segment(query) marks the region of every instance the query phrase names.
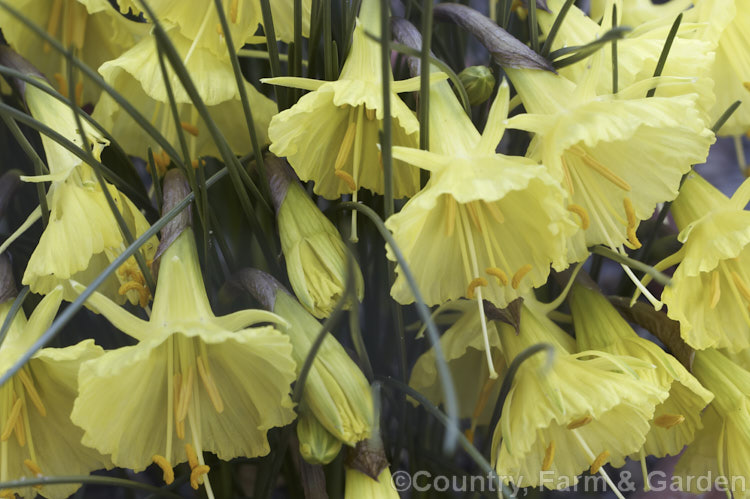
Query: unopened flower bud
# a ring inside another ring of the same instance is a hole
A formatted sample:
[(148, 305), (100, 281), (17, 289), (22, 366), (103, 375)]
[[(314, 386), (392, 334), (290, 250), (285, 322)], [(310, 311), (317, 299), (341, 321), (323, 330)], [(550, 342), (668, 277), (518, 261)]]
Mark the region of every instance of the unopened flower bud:
[(496, 81), (490, 69), (486, 66), (470, 66), (461, 71), (458, 76), (466, 91), (471, 105), (477, 105), (483, 103), (491, 97)]

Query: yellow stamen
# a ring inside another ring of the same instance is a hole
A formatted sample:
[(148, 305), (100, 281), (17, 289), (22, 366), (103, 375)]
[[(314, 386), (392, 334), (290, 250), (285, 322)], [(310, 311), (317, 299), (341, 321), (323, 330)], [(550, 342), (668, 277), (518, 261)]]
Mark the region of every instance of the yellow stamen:
[(555, 442), (551, 441), (549, 445), (546, 449), (544, 458), (541, 469), (543, 471), (547, 471), (551, 466), (554, 458), (555, 452)]
[(19, 417), (14, 428), (17, 441), (20, 447), (24, 447), (26, 442), (24, 428), (23, 417)]
[(630, 191), (631, 187), (628, 183), (604, 165), (591, 156), (579, 146), (574, 146), (573, 148), (569, 149), (572, 153), (580, 157), (584, 163), (616, 186), (626, 191)]
[(46, 409), (36, 389), (32, 380), (29, 375), (25, 368), (18, 371), (18, 375), (29, 397), (41, 416), (46, 416)]
[(635, 227), (629, 227), (627, 230), (627, 234), (628, 240), (633, 249), (637, 249), (641, 247), (642, 245), (638, 239), (637, 236)]
[(206, 362), (202, 356), (198, 356), (197, 359), (198, 371), (205, 388), (214, 407), (217, 413), (222, 413), (224, 409), (223, 401), (216, 386), (213, 378), (208, 368), (207, 360)]
[(342, 170), (336, 170), (334, 174), (345, 182), (351, 190), (356, 191), (357, 187), (354, 178), (348, 173)]
[(606, 463), (610, 455), (610, 451), (606, 450), (598, 455), (595, 459), (591, 465), (590, 470), (589, 470), (592, 475), (598, 472), (602, 466)]
[(223, 37), (224, 35), (224, 33), (221, 24), (216, 24), (216, 31), (218, 35)]
[(506, 273), (500, 269), (496, 267), (490, 267), (485, 270), (486, 273), (496, 277), (501, 285), (506, 286), (508, 283), (508, 279)]
[(157, 464), (161, 468), (163, 472), (163, 478), (164, 482), (168, 485), (173, 483), (174, 479), (174, 471), (170, 464), (166, 459), (166, 458), (160, 455), (154, 455), (152, 458), (153, 463)]
[(347, 128), (334, 164), (334, 169), (337, 171), (343, 168), (352, 150), (356, 133), (356, 121), (350, 121)]
[(450, 237), (454, 230), (456, 218), (456, 202), (449, 195), (446, 202), (447, 206), (447, 215), (445, 219), (445, 228), (446, 236)]
[(523, 277), (531, 271), (533, 267), (529, 264), (526, 264), (519, 269), (514, 275), (512, 279), (511, 284), (513, 289), (518, 289), (518, 288)]
[(130, 281), (121, 285), (117, 292), (121, 295), (125, 295), (129, 291), (136, 291), (139, 295), (139, 303), (141, 307), (145, 308), (148, 304), (150, 296), (150, 292), (148, 288), (142, 284), (138, 282), (134, 281)]
[(574, 191), (571, 174), (570, 173), (570, 169), (563, 155), (561, 159), (562, 166), (565, 184), (567, 189), (571, 195), (575, 192)]
[(179, 412), (181, 392), (181, 382), (182, 378), (180, 373), (175, 373), (173, 378), (174, 392), (174, 408), (175, 428), (175, 432), (177, 436), (180, 440), (184, 440), (185, 436), (185, 429), (184, 420), (179, 420)]
[(627, 196), (623, 200), (623, 204), (625, 211), (627, 219), (627, 223), (628, 227), (633, 227), (637, 224), (637, 220), (633, 206), (631, 201)]
[(20, 399), (16, 399), (14, 404), (9, 414), (8, 419), (5, 424), (3, 428), (2, 434), (0, 434), (0, 440), (5, 441), (9, 439), (15, 428), (18, 419), (20, 415), (22, 406), (22, 402)]
[(750, 82), (743, 82), (743, 86), (749, 91), (750, 91)]
[(198, 490), (199, 485), (203, 483), (203, 479), (202, 476), (207, 474), (210, 470), (210, 467), (206, 465), (198, 465), (191, 471), (190, 480), (191, 487), (195, 490)]
[(53, 76), (57, 84), (60, 95), (67, 96), (68, 94), (68, 88), (66, 80), (61, 73), (55, 73)]
[(191, 164), (192, 168), (196, 169), (200, 167), (201, 165), (205, 166), (205, 161), (202, 159), (194, 159), (196, 160), (192, 160)]
[(590, 219), (588, 214), (582, 206), (572, 203), (567, 206), (567, 210), (578, 215), (581, 221), (581, 228), (584, 230), (588, 229), (590, 225)]
[(83, 83), (80, 81), (76, 83), (75, 91), (75, 95), (76, 105), (79, 107), (81, 107), (83, 103), (82, 99), (83, 89)]
[(502, 212), (498, 206), (496, 202), (483, 202), (484, 206), (486, 207), (493, 218), (497, 223), (503, 223), (505, 220), (504, 216)]
[(731, 271), (732, 278), (738, 290), (742, 296), (746, 301), (750, 301), (750, 290), (738, 273), (735, 271)]
[(231, 4), (230, 5), (230, 18), (232, 23), (235, 24), (237, 23), (238, 13), (238, 0), (232, 0)]
[(42, 477), (43, 473), (41, 469), (35, 462), (30, 459), (24, 459), (23, 464), (33, 473), (38, 477)]
[(567, 425), (567, 429), (572, 430), (572, 429), (576, 429), (584, 426), (588, 424), (593, 421), (593, 418), (588, 415), (581, 418), (575, 420), (571, 422)]
[[(50, 16), (48, 22), (46, 31), (53, 38), (57, 37), (57, 32), (59, 27), (62, 8), (63, 0), (54, 0), (53, 6), (50, 11)], [(51, 45), (45, 41), (43, 47), (44, 53), (48, 53), (51, 49)]]
[(476, 227), (481, 234), (482, 231), (482, 226), (480, 222), (476, 207), (475, 202), (470, 202), (465, 205), (467, 208), (472, 222)]
[(668, 429), (680, 424), (685, 421), (685, 417), (680, 414), (664, 414), (653, 419), (656, 426)]
[(183, 382), (180, 388), (180, 408), (179, 406), (177, 421), (179, 422), (185, 420), (192, 395), (194, 375), (194, 369), (191, 365), (187, 374), (183, 379)]
[(480, 286), (484, 287), (488, 286), (488, 282), (485, 278), (481, 277), (476, 277), (469, 283), (466, 294), (467, 298), (474, 299), (475, 295), (475, 289)]
[(0, 491), (0, 498), (6, 498), (13, 499), (16, 497), (16, 493), (13, 490), (9, 489), (4, 489)]
[(199, 463), (196, 451), (190, 443), (186, 443), (185, 448), (190, 468), (193, 469), (199, 465)]
[(197, 137), (199, 135), (199, 131), (198, 127), (192, 124), (185, 122), (181, 122), (180, 124), (181, 128), (190, 134)]
[(185, 424), (184, 420), (180, 421), (175, 424), (175, 432), (178, 438), (178, 439), (183, 440), (185, 439)]
[(718, 303), (721, 295), (720, 276), (719, 272), (717, 270), (711, 274), (711, 290), (710, 309), (714, 309)]
[(472, 428), (468, 428), (464, 431), (464, 435), (468, 441), (473, 443), (475, 431), (475, 427), (470, 427)]
[(376, 119), (376, 111), (375, 109), (365, 108), (365, 114), (367, 119), (371, 121)]

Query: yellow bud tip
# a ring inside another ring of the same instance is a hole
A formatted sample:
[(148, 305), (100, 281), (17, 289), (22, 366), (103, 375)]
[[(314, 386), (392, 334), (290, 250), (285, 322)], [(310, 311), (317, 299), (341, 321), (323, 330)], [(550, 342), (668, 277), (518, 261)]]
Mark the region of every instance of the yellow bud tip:
[(174, 480), (174, 471), (170, 464), (166, 459), (166, 458), (160, 455), (154, 455), (151, 460), (162, 469), (163, 473), (163, 478), (164, 482), (168, 485), (172, 484)]
[(238, 15), (238, 7), (239, 1), (237, 0), (232, 0), (230, 7), (230, 18), (232, 23), (235, 24), (237, 23)]
[(340, 170), (336, 170), (334, 175), (343, 180), (352, 191), (356, 191), (357, 187), (354, 178), (348, 173), (344, 171)]
[(590, 225), (590, 219), (588, 214), (585, 209), (581, 206), (576, 204), (571, 204), (567, 206), (567, 210), (571, 212), (576, 214), (580, 218), (581, 224), (581, 228), (584, 230), (588, 229)]
[(489, 267), (484, 271), (488, 274), (493, 276), (497, 278), (499, 282), (502, 286), (506, 286), (509, 283), (506, 273), (500, 269), (496, 267)]
[(181, 122), (180, 124), (181, 128), (190, 134), (194, 136), (198, 136), (199, 134), (199, 129), (195, 125), (185, 122)]
[(16, 426), (17, 420), (20, 415), (22, 407), (22, 400), (17, 398), (11, 409), (7, 420), (3, 429), (2, 434), (0, 434), (0, 440), (4, 441), (8, 440), (13, 433)]
[(64, 77), (61, 73), (55, 73), (53, 76), (57, 84), (60, 95), (61, 93), (64, 97), (68, 95), (68, 89), (67, 82)]
[(191, 471), (190, 480), (191, 487), (195, 490), (198, 490), (199, 485), (203, 483), (203, 475), (207, 474), (210, 470), (210, 467), (206, 465), (198, 465)]
[(610, 455), (610, 451), (606, 450), (598, 455), (595, 459), (591, 465), (590, 470), (590, 474), (598, 473), (601, 468), (607, 461)]
[(664, 414), (659, 416), (654, 419), (654, 424), (659, 427), (666, 429), (669, 429), (682, 423), (685, 421), (685, 417), (680, 414)]
[(584, 426), (588, 424), (593, 421), (593, 418), (588, 415), (581, 418), (575, 420), (571, 422), (567, 425), (567, 429), (571, 430), (579, 428)]
[(354, 143), (356, 132), (356, 121), (350, 121), (348, 125), (336, 158), (334, 165), (334, 170), (338, 171), (342, 169), (346, 163), (351, 152)]
[(23, 461), (23, 463), (27, 469), (29, 469), (35, 476), (40, 477), (43, 475), (41, 468), (33, 461), (31, 459), (27, 459)]
[(196, 451), (190, 443), (185, 443), (185, 449), (188, 460), (189, 465), (191, 470), (198, 466), (199, 463)]
[(544, 458), (541, 469), (543, 471), (549, 470), (552, 464), (555, 454), (555, 442), (551, 441), (549, 445), (546, 449)]
[(526, 264), (519, 269), (514, 275), (512, 279), (511, 284), (513, 289), (517, 289), (519, 288), (522, 278), (531, 271), (533, 267), (529, 264)]
[(481, 286), (484, 287), (488, 286), (488, 282), (485, 278), (481, 277), (475, 277), (469, 284), (467, 288), (466, 297), (473, 300), (475, 296), (474, 292), (476, 288)]

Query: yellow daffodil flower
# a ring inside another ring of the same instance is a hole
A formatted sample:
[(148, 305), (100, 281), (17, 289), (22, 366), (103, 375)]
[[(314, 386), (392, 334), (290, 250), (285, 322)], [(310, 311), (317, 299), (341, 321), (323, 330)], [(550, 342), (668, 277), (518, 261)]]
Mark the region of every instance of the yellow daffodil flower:
[(616, 467), (623, 465), (626, 457), (638, 451), (645, 441), (656, 406), (668, 396), (666, 390), (636, 374), (636, 370), (649, 368), (649, 364), (634, 358), (590, 350), (571, 354), (558, 339), (560, 333), (549, 332), (556, 325), (524, 304), (521, 310), (520, 333), (507, 324), (498, 323), (503, 351), (508, 364), (526, 348), (540, 342), (554, 345), (555, 355), (545, 370), (545, 356), (539, 353), (524, 362), (517, 373), (502, 410), (501, 418), (493, 435), (492, 460), (499, 474), (526, 486), (540, 486), (540, 476), (547, 476), (545, 486), (555, 488), (575, 484), (579, 474), (588, 469), (592, 473), (601, 472), (608, 479), (601, 468), (607, 461)]
[[(369, 384), (364, 375), (337, 340), (329, 332), (318, 351), (305, 383), (302, 401), (325, 429), (342, 442), (350, 446), (370, 437), (373, 426), (373, 403)], [(243, 285), (264, 307), (288, 321), (289, 325), (284, 331), (293, 345), (293, 353), (298, 369), (302, 368), (312, 345), (321, 329), (321, 325), (275, 278), (258, 270), (248, 269), (242, 272)]]
[[(743, 0), (699, 0), (686, 14), (686, 20), (694, 22), (705, 27), (696, 32), (696, 37), (714, 43), (716, 53), (715, 60), (710, 75), (715, 85), (716, 101), (710, 114), (715, 122), (737, 99), (747, 103), (750, 99), (750, 53), (747, 49), (750, 45), (750, 4)], [(750, 106), (742, 105), (733, 113), (719, 131), (718, 135), (739, 135), (750, 131)]]
[[(26, 365), (0, 388), (0, 455), (0, 482), (47, 476), (86, 475), (94, 470), (112, 466), (98, 451), (81, 445), (83, 431), (71, 422), (69, 416), (78, 392), (77, 374), (82, 362), (98, 358), (104, 352), (91, 340), (85, 340), (76, 345), (64, 348), (44, 348), (37, 352)], [(23, 355), (51, 324), (61, 302), (63, 291), (61, 287), (56, 287), (38, 304), (28, 321), (22, 310), (18, 311), (0, 347), (0, 371), (4, 373)], [(0, 490), (0, 497), (34, 497), (38, 494), (49, 499), (65, 499), (79, 488), (80, 484), (67, 484), (9, 490)], [(4, 322), (14, 301), (10, 300), (0, 304), (0, 322)]]
[(693, 0), (671, 0), (661, 4), (655, 3), (651, 0), (592, 0), (591, 5), (591, 18), (598, 20), (602, 19), (608, 6), (615, 3), (621, 15), (620, 25), (636, 28), (651, 21), (668, 19), (670, 23), (675, 19), (677, 15), (692, 6)]
[(149, 322), (138, 319), (97, 292), (88, 299), (89, 306), (103, 315), (120, 330), (138, 340), (138, 344), (107, 352), (98, 359), (82, 364), (79, 378), (80, 394), (74, 405), (71, 417), (74, 423), (84, 429), (83, 443), (111, 456), (114, 465), (142, 471), (153, 462), (163, 469), (165, 482), (171, 483), (174, 477), (173, 466), (188, 460), (191, 470), (190, 485), (196, 489), (204, 482), (209, 497), (214, 497), (205, 474), (210, 470), (203, 458), (203, 452), (214, 452), (221, 460), (266, 455), (270, 449), (266, 434), (269, 429), (290, 423), (295, 417), (289, 387), (296, 376), (290, 341), (273, 327), (247, 327), (261, 322), (282, 323), (279, 317), (261, 310), (243, 310), (220, 318), (213, 315), (203, 283), (192, 229), (187, 229), (178, 236), (160, 257), (159, 281)]
[(570, 244), (574, 247), (602, 244), (614, 249), (621, 249), (624, 244), (632, 248), (641, 247), (635, 232), (640, 221), (651, 217), (656, 204), (676, 198), (681, 178), (692, 166), (703, 162), (714, 139), (713, 133), (706, 127), (696, 104), (697, 94), (645, 98), (645, 89), (638, 82), (614, 95), (596, 95), (596, 84), (602, 72), (597, 67), (602, 63), (601, 50), (595, 57), (585, 79), (577, 85), (565, 78), (545, 71), (522, 69), (507, 70), (529, 114), (521, 114), (509, 120), (509, 127), (523, 129), (535, 133), (527, 155), (542, 162), (567, 190), (568, 202), (587, 215), (587, 223)]
[[(321, 212), (305, 191), (290, 168), (278, 158), (266, 157), (266, 163), (273, 201), (276, 208), (281, 246), (286, 262), (287, 272), (293, 290), (303, 306), (318, 319), (328, 317), (343, 294), (345, 289), (349, 252), (338, 231), (331, 221)], [(355, 262), (353, 266), (357, 300), (362, 301), (364, 286), (361, 271)]]
[[(384, 190), (382, 165), (378, 144), (378, 134), (384, 120), (380, 44), (365, 33), (380, 36), (380, 5), (378, 0), (363, 0), (353, 37), (350, 51), (337, 81), (329, 82), (289, 77), (266, 79), (262, 82), (313, 91), (300, 99), (295, 105), (273, 117), (269, 129), (272, 152), (279, 156), (285, 156), (303, 181), (315, 181), (314, 192), (328, 199), (337, 199), (343, 194), (356, 193), (361, 187), (382, 194)], [(417, 90), (419, 85), (418, 79), (392, 82), (391, 108), (393, 127), (393, 145), (417, 148), (419, 124), (413, 113), (398, 97), (398, 93)], [(419, 170), (402, 161), (395, 161), (393, 169), (394, 196), (400, 198), (414, 195), (419, 189)]]
[[(50, 214), (49, 222), (31, 256), (22, 283), (29, 285), (32, 292), (46, 294), (60, 284), (65, 284), (65, 298), (71, 300), (76, 296), (66, 281), (71, 278), (86, 284), (90, 282), (125, 249), (126, 241), (108, 204), (103, 191), (91, 166), (43, 134), (42, 139), (50, 174), (21, 178), (28, 181), (52, 181), (47, 196)], [(32, 85), (25, 85), (25, 96), (29, 110), (34, 117), (77, 145), (82, 145), (72, 110), (64, 104)], [(139, 302), (143, 307), (148, 303), (150, 294), (135, 260), (132, 256), (104, 285), (103, 292), (123, 302), (126, 297), (134, 304)], [(132, 235), (136, 238), (148, 230), (149, 224), (135, 205), (112, 185), (104, 182)], [(100, 161), (102, 151), (110, 142), (84, 120), (84, 129), (94, 157)], [(41, 209), (37, 208), (20, 228), (0, 247), (1, 252), (30, 226), (41, 218)], [(154, 257), (159, 240), (154, 236), (140, 249), (147, 262)]]
[(693, 439), (696, 432), (702, 428), (701, 413), (713, 397), (677, 360), (652, 342), (639, 337), (603, 295), (578, 283), (573, 288), (569, 297), (575, 328), (577, 345), (583, 350), (599, 350), (618, 355), (626, 355), (647, 361), (657, 367), (638, 372), (640, 377), (669, 391), (669, 397), (656, 407), (650, 430), (641, 451), (630, 458), (644, 460), (647, 455), (662, 457), (668, 454), (676, 457)]
[[(688, 447), (675, 467), (674, 475), (688, 492), (698, 492), (695, 477), (708, 476), (717, 483), (721, 482), (725, 490), (732, 492), (734, 497), (747, 497), (750, 492), (750, 435), (750, 373), (713, 348), (696, 352), (693, 367), (693, 372), (703, 385), (714, 393), (715, 398), (703, 415), (704, 429), (698, 433), (694, 442)], [(687, 480), (690, 475), (694, 480)]]
[[(210, 115), (234, 153), (241, 155), (251, 151), (251, 141), (232, 68), (225, 50), (220, 57), (183, 35), (175, 28), (170, 28), (169, 36), (187, 68), (200, 95), (209, 110)], [(175, 148), (179, 147), (177, 127), (170, 106), (165, 85), (161, 74), (155, 37), (146, 37), (121, 56), (102, 65), (99, 71), (106, 80), (146, 117)], [(107, 95), (103, 95), (96, 107), (93, 116), (115, 136), (126, 152), (145, 158), (149, 146), (154, 151), (156, 165), (165, 168), (169, 164), (169, 160), (153, 139), (146, 133)], [(193, 161), (204, 155), (219, 156), (219, 152), (208, 129), (176, 75), (166, 63), (179, 114), (181, 131), (187, 140), (188, 150)], [(266, 144), (268, 123), (277, 110), (276, 104), (247, 83), (245, 85), (253, 115), (255, 131), (261, 145)]]
[[(143, 25), (128, 20), (119, 14), (107, 0), (15, 0), (12, 5), (37, 25), (46, 29), (47, 33), (58, 41), (67, 49), (72, 47), (77, 57), (90, 67), (95, 69), (105, 62), (118, 56), (133, 45), (138, 37), (144, 34)], [(31, 61), (45, 75), (56, 82), (56, 89), (67, 98), (69, 89), (66, 58), (4, 9), (0, 8), (0, 26), (7, 41), (16, 51)], [(77, 104), (94, 103), (100, 94), (100, 88), (77, 71), (75, 92)]]
[[(714, 62), (714, 44), (695, 36), (698, 27), (693, 23), (683, 22), (673, 40), (660, 78), (656, 80), (652, 78), (670, 29), (679, 11), (685, 8), (685, 0), (673, 0), (663, 5), (655, 5), (649, 0), (629, 0), (625, 2), (605, 0), (601, 25), (586, 15), (575, 6), (571, 6), (556, 36), (552, 49), (588, 44), (612, 28), (612, 7), (617, 3), (618, 26), (626, 26), (632, 29), (625, 38), (617, 41), (618, 88), (623, 89), (640, 82), (631, 92), (641, 92), (641, 97), (645, 96), (650, 88), (655, 87), (657, 96), (664, 97), (688, 94), (698, 94), (697, 104), (706, 125), (710, 127), (718, 116), (711, 118), (709, 112), (715, 104), (714, 84), (711, 78), (711, 68)], [(595, 84), (597, 94), (604, 95), (613, 92), (611, 50), (604, 49), (596, 56), (601, 58), (601, 63), (594, 66), (600, 73)], [(550, 11), (537, 10), (541, 32), (548, 34), (565, 0), (550, 0), (547, 4)], [(593, 67), (589, 58), (560, 69), (560, 74), (575, 82), (582, 82)], [(647, 23), (630, 23), (628, 18), (629, 8), (638, 8), (645, 3), (656, 11)]]
[(683, 184), (679, 196), (672, 205), (672, 214), (680, 231), (679, 238), (684, 244), (681, 250), (658, 264), (656, 268), (663, 269), (681, 261), (674, 273), (671, 286), (665, 287), (661, 299), (668, 307), (669, 317), (680, 322), (681, 335), (688, 344), (696, 349), (725, 348), (735, 352), (750, 347), (750, 273), (747, 268), (750, 263), (750, 212), (743, 210), (750, 198), (750, 184), (746, 180), (730, 200), (696, 173), (691, 173)]

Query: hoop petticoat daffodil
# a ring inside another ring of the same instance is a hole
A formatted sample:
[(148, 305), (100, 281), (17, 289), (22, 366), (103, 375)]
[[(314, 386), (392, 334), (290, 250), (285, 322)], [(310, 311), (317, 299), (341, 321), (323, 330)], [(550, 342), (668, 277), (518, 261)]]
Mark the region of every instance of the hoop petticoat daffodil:
[(634, 358), (590, 350), (573, 354), (556, 338), (565, 332), (552, 333), (550, 329), (558, 327), (530, 307), (522, 306), (519, 332), (507, 324), (498, 323), (503, 351), (508, 364), (526, 348), (539, 343), (550, 343), (555, 351), (554, 357), (545, 364), (544, 354), (537, 354), (523, 363), (517, 373), (504, 404), (501, 417), (493, 435), (492, 456), (493, 465), (506, 480), (527, 486), (543, 485), (554, 489), (577, 483), (577, 475), (588, 469), (591, 473), (604, 472), (601, 468), (607, 461), (616, 467), (623, 465), (626, 457), (640, 449), (646, 438), (655, 407), (667, 397), (667, 391), (637, 374), (638, 370), (652, 368), (650, 364)]
[[(84, 429), (83, 443), (111, 456), (113, 464), (139, 471), (154, 462), (163, 468), (166, 483), (173, 481), (173, 465), (188, 460), (191, 468), (191, 484), (196, 490), (208, 471), (202, 456), (203, 451), (215, 453), (221, 460), (266, 455), (270, 449), (266, 434), (269, 429), (290, 423), (295, 417), (289, 386), (295, 378), (295, 365), (289, 340), (271, 326), (249, 328), (251, 324), (284, 322), (279, 316), (260, 310), (245, 310), (217, 318), (211, 310), (201, 276), (192, 229), (187, 229), (179, 235), (160, 257), (159, 280), (150, 321), (137, 318), (96, 292), (88, 300), (89, 306), (103, 315), (123, 332), (139, 340), (138, 344), (107, 352), (100, 359), (82, 364), (79, 379), (79, 394), (71, 416), (73, 422)], [(207, 491), (211, 497), (210, 485), (206, 479)], [(79, 292), (84, 286), (75, 285)]]
[[(252, 148), (249, 134), (234, 74), (226, 50), (220, 57), (201, 45), (195, 45), (175, 28), (169, 28), (167, 34), (180, 55), (211, 117), (235, 154), (240, 155), (250, 152)], [(126, 98), (143, 115), (150, 118), (151, 122), (174, 147), (179, 145), (177, 128), (159, 65), (159, 55), (154, 37), (146, 37), (121, 56), (102, 65), (99, 70), (105, 80)], [(157, 166), (167, 167), (169, 161), (160, 147), (108, 94), (103, 94), (92, 115), (116, 137), (127, 153), (145, 158), (149, 146), (154, 152)], [(188, 151), (192, 160), (205, 156), (221, 156), (211, 134), (171, 66), (165, 62), (178, 110), (181, 128), (187, 141)], [(267, 132), (269, 121), (277, 111), (276, 104), (256, 90), (251, 84), (244, 82), (252, 111), (256, 135), (261, 146), (268, 143)]]
[[(86, 475), (94, 470), (111, 466), (110, 462), (96, 450), (81, 445), (83, 431), (70, 421), (69, 415), (78, 392), (77, 375), (82, 362), (100, 357), (104, 351), (90, 339), (65, 348), (42, 348), (12, 377), (0, 389), (0, 455), (0, 482), (4, 482), (44, 476)], [(59, 307), (63, 292), (62, 287), (56, 287), (35, 308), (28, 321), (22, 309), (18, 311), (0, 348), (0, 372), (4, 373), (25, 353), (50, 325)], [(51, 499), (66, 499), (79, 488), (81, 484), (64, 484), (0, 490), (0, 497), (14, 497), (15, 493), (23, 497), (34, 497), (38, 494)], [(5, 320), (14, 302), (10, 300), (0, 305), (0, 323)]]
[(728, 198), (696, 173), (691, 173), (684, 182), (679, 195), (672, 206), (672, 213), (680, 233), (679, 238), (685, 245), (676, 253), (655, 266), (661, 270), (679, 262), (670, 286), (664, 288), (662, 299), (667, 306), (669, 317), (680, 322), (680, 333), (687, 344), (696, 349), (723, 348), (736, 352), (750, 347), (750, 235), (750, 213), (744, 209), (750, 198), (750, 181), (745, 181), (732, 197)]
[(595, 56), (586, 78), (576, 85), (566, 78), (544, 71), (521, 69), (506, 70), (529, 113), (518, 115), (508, 120), (508, 126), (535, 133), (527, 155), (543, 163), (567, 191), (568, 202), (587, 214), (587, 222), (569, 245), (574, 249), (601, 244), (617, 250), (624, 245), (634, 248), (641, 247), (635, 232), (640, 221), (651, 217), (657, 204), (676, 198), (682, 176), (690, 170), (691, 166), (705, 161), (710, 146), (715, 140), (713, 133), (706, 127), (696, 104), (697, 94), (644, 98), (646, 88), (640, 82), (622, 90), (618, 94), (595, 95), (602, 59), (600, 54)]
[(682, 486), (682, 490), (697, 493), (700, 486), (696, 484), (695, 477), (709, 476), (717, 484), (723, 481), (728, 496), (747, 498), (749, 494), (748, 483), (750, 476), (748, 464), (750, 460), (750, 373), (738, 365), (715, 349), (708, 349), (696, 352), (693, 367), (693, 372), (700, 382), (716, 396), (703, 415), (703, 428), (682, 455), (674, 470), (674, 477)]
[(575, 284), (568, 299), (573, 315), (577, 344), (581, 350), (599, 350), (614, 354), (631, 356), (648, 362), (657, 367), (637, 372), (640, 377), (658, 385), (669, 391), (669, 397), (656, 407), (650, 430), (640, 453), (636, 453), (630, 458), (644, 460), (647, 455), (662, 457), (668, 455), (677, 456), (684, 447), (692, 442), (696, 432), (702, 428), (701, 413), (713, 397), (682, 364), (651, 341), (639, 337), (603, 295), (580, 284)]
[[(118, 56), (133, 45), (138, 37), (145, 34), (145, 25), (131, 21), (120, 15), (107, 0), (13, 0), (12, 6), (37, 25), (46, 29), (47, 33), (62, 44), (64, 49), (74, 48), (74, 55), (90, 67), (95, 69), (105, 62)], [(67, 98), (70, 84), (67, 80), (67, 58), (2, 7), (0, 9), (0, 26), (7, 41), (16, 51), (29, 60), (48, 78), (55, 81), (57, 90)], [(101, 92), (100, 87), (76, 70), (77, 81), (75, 91), (77, 105), (95, 102)]]
[[(380, 45), (367, 34), (380, 35), (380, 8), (378, 0), (363, 0), (361, 9), (354, 32), (350, 51), (337, 81), (322, 81), (291, 77), (263, 79), (262, 82), (313, 91), (300, 99), (295, 105), (273, 117), (269, 126), (270, 150), (278, 156), (285, 156), (302, 181), (314, 181), (314, 192), (328, 199), (337, 199), (343, 194), (351, 194), (363, 187), (380, 194), (384, 192), (382, 163), (378, 145), (378, 134), (384, 118)], [(414, 114), (396, 94), (419, 89), (419, 78), (391, 82), (391, 108), (393, 127), (393, 144), (397, 146), (418, 147), (419, 124)], [(393, 169), (394, 196), (400, 198), (414, 195), (420, 188), (418, 169), (396, 160)], [(437, 80), (444, 75), (436, 75)]]
[[(22, 280), (35, 293), (46, 294), (60, 284), (64, 285), (65, 299), (72, 300), (76, 296), (66, 281), (72, 278), (87, 285), (125, 249), (126, 240), (120, 229), (91, 166), (47, 136), (42, 135), (42, 141), (50, 174), (21, 178), (30, 182), (52, 181), (46, 197), (50, 211), (49, 222), (31, 256)], [(82, 142), (72, 109), (40, 89), (26, 83), (24, 89), (26, 102), (32, 116), (80, 147)], [(133, 304), (140, 303), (144, 307), (148, 302), (150, 294), (133, 256), (103, 285), (102, 292), (123, 302), (126, 296)], [(105, 181), (105, 185), (130, 232), (137, 238), (149, 229), (149, 225), (138, 208), (112, 185)], [(101, 160), (101, 152), (110, 142), (87, 122), (81, 119), (94, 159)], [(0, 253), (29, 227), (42, 217), (39, 206), (17, 231), (0, 246)], [(159, 240), (154, 235), (140, 249), (147, 262), (154, 257)]]

